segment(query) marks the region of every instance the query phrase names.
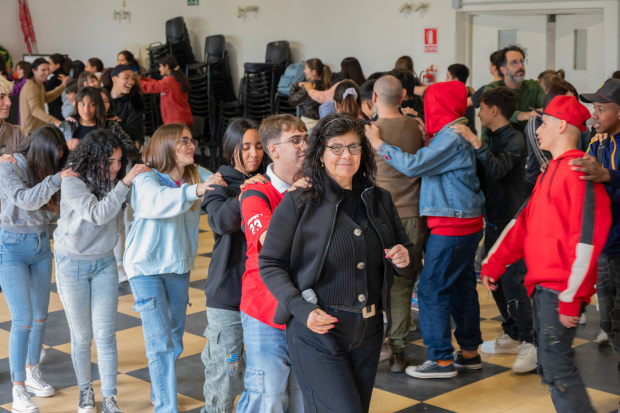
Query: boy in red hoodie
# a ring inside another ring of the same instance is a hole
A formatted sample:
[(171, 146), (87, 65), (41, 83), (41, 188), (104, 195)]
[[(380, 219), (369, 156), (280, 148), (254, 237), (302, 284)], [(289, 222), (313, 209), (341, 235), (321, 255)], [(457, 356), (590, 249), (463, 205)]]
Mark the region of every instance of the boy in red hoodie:
[(551, 152), (553, 158), (545, 173), (541, 174), (531, 196), (492, 248), (483, 264), (481, 280), (487, 289), (496, 290), (496, 283), (509, 266), (524, 258), (528, 269), (524, 284), (533, 300), (534, 333), (537, 344), (539, 370), (543, 383), (548, 384), (555, 409), (561, 413), (593, 412), (585, 387), (574, 364), (572, 345), (581, 311), (594, 293), (597, 276), (596, 261), (604, 246), (611, 223), (610, 201), (603, 185), (580, 179), (583, 174), (572, 172), (569, 161), (583, 156), (583, 152), (575, 149), (586, 120), (590, 117), (589, 111), (573, 96), (556, 96), (542, 114), (544, 122), (537, 131), (541, 149)]

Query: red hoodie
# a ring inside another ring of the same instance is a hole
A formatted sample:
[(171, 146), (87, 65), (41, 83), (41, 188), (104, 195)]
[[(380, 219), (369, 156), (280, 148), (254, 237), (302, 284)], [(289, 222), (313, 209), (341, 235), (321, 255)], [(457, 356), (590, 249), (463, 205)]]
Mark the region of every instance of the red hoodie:
[(161, 110), (162, 120), (164, 124), (179, 123), (189, 126), (193, 125), (193, 119), (190, 106), (188, 100), (188, 93), (182, 92), (179, 82), (173, 76), (169, 75), (160, 80), (140, 77), (140, 85), (144, 92), (148, 94), (155, 94), (157, 93), (161, 95)]
[(583, 302), (588, 303), (595, 290), (597, 275), (597, 259), (604, 247), (611, 223), (610, 201), (603, 185), (579, 179), (583, 174), (571, 170), (568, 163), (571, 159), (581, 158), (584, 153), (577, 150), (569, 150), (556, 159), (552, 160), (544, 173), (540, 175), (531, 197), (526, 202), (517, 215), (505, 229), (483, 262), (482, 275), (487, 275), (496, 280), (506, 271), (506, 267), (524, 258), (528, 269), (525, 279), (525, 285), (531, 297), (536, 285), (559, 292), (559, 313), (568, 316), (579, 316)]

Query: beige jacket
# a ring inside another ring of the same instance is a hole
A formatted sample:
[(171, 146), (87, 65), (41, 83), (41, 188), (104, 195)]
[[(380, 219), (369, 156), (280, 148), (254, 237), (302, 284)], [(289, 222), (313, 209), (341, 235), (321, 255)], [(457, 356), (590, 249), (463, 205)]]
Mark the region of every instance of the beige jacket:
[(45, 104), (50, 102), (60, 97), (65, 88), (62, 84), (52, 91), (46, 92), (44, 86), (38, 83), (33, 79), (29, 79), (25, 84), (20, 93), (20, 108), (21, 126), (26, 136), (39, 127), (55, 122), (57, 119), (46, 112), (45, 108)]

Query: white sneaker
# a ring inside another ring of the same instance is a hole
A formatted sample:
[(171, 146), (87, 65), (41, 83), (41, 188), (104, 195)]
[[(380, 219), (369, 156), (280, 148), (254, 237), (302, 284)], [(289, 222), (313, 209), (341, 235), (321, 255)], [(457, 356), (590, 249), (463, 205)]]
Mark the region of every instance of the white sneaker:
[(603, 329), (600, 329), (599, 333), (597, 336), (597, 341), (601, 344), (609, 344), (610, 342), (608, 335)]
[(524, 342), (518, 346), (519, 351), (518, 356), (513, 365), (512, 370), (516, 373), (526, 373), (535, 370), (537, 367), (537, 350), (535, 346), (531, 343)]
[(38, 397), (50, 397), (54, 395), (55, 391), (53, 387), (45, 382), (42, 378), (41, 373), (39, 369), (39, 365), (31, 367), (30, 369), (26, 368), (26, 373), (27, 377), (25, 383), (25, 387), (28, 392), (33, 393)]
[(20, 385), (14, 385), (12, 390), (12, 394), (13, 400), (11, 413), (39, 413), (39, 410), (35, 404), (30, 400), (30, 396), (24, 387)]
[(117, 267), (118, 273), (118, 283), (120, 284), (124, 282), (128, 281), (128, 277), (125, 271), (123, 266), (119, 266)]
[(586, 314), (584, 313), (582, 313), (579, 320), (578, 324), (581, 325), (582, 325), (586, 324), (587, 320), (586, 318)]
[(484, 342), (481, 347), (481, 351), (488, 354), (502, 354), (506, 353), (511, 354), (518, 354), (520, 342), (516, 340), (512, 340), (509, 336), (504, 333), (500, 333), (496, 339), (489, 341)]

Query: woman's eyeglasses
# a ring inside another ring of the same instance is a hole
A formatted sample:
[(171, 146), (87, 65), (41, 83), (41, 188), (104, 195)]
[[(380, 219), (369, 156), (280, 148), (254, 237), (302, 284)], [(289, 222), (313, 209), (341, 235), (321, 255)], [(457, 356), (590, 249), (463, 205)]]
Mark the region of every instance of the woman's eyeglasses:
[(356, 155), (360, 153), (362, 149), (361, 145), (357, 144), (353, 144), (345, 146), (340, 144), (339, 144), (331, 146), (327, 146), (327, 148), (330, 148), (333, 154), (338, 155), (342, 155), (344, 152), (345, 148), (348, 148), (349, 153), (352, 155)]
[(295, 148), (297, 149), (301, 149), (302, 143), (306, 145), (307, 147), (307, 143), (308, 137), (306, 137), (296, 136), (284, 142), (275, 143), (272, 145), (278, 145), (284, 143), (292, 143)]
[(192, 145), (197, 148), (198, 146), (198, 141), (194, 139), (184, 138), (180, 138), (182, 139), (176, 139), (176, 143), (180, 141), (184, 146), (189, 147)]

